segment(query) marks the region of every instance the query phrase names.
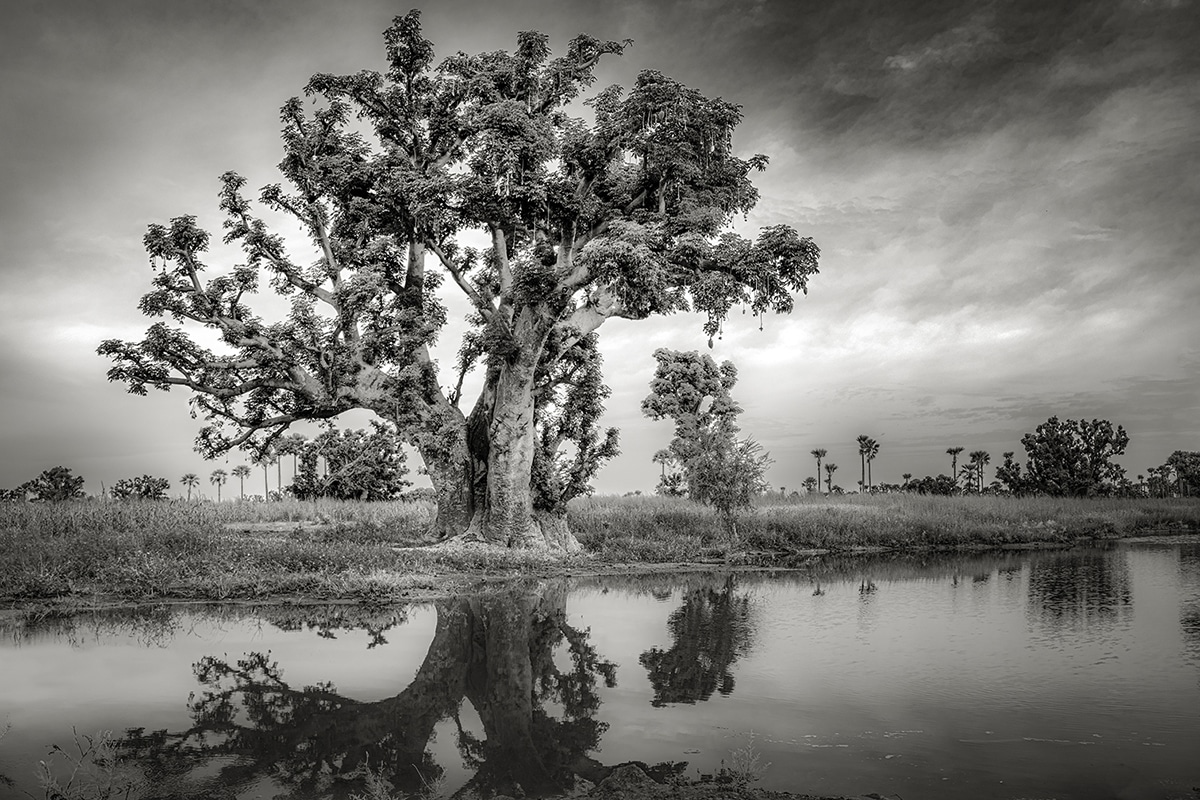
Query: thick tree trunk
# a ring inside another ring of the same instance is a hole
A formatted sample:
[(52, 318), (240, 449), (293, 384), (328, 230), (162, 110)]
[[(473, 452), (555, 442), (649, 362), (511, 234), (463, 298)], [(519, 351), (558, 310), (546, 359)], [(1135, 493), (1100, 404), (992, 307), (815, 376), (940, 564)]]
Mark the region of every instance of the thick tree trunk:
[(532, 474), (535, 441), (534, 394), (537, 367), (549, 325), (537, 312), (525, 310), (515, 323), (521, 345), (515, 359), (490, 367), (480, 397), (468, 418), (445, 399), (434, 414), (441, 422), (427, 425), (416, 443), (435, 490), (438, 506), (433, 532), (440, 539), (462, 536), (508, 547), (533, 547), (573, 553), (583, 548), (571, 533), (564, 515), (546, 513), (533, 509)]
[(508, 365), (501, 369), (496, 386), (489, 435), (487, 486), (488, 513), (485, 518), (485, 537), (488, 541), (514, 546), (535, 546), (541, 534), (535, 529), (530, 486), (533, 460), (534, 420), (532, 391), (535, 371), (533, 365), (517, 363)]
[(495, 384), (488, 440), (486, 484), (486, 512), (481, 533), (486, 541), (511, 547), (534, 547), (574, 553), (583, 548), (570, 531), (564, 515), (536, 511), (533, 506), (531, 486), (535, 436), (533, 390), (536, 371), (532, 365), (517, 363), (501, 368)]

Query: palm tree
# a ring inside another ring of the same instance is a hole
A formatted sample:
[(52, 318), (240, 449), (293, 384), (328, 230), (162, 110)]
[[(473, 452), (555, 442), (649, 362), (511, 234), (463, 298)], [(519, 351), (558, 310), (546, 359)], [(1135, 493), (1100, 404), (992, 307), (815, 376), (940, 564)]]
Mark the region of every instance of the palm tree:
[(221, 488), (228, 478), (228, 473), (222, 469), (217, 469), (210, 474), (210, 483), (214, 484), (217, 488), (218, 496), (218, 502), (221, 502)]
[(868, 440), (868, 451), (866, 455), (868, 489), (873, 489), (873, 482), (871, 474), (871, 462), (877, 457), (880, 447), (879, 443), (872, 438)]
[(825, 448), (817, 448), (810, 451), (810, 454), (816, 458), (817, 466), (817, 470), (816, 477), (818, 491), (821, 483), (821, 460), (828, 454)]
[(904, 473), (902, 476), (904, 482), (902, 488), (907, 489), (908, 484), (912, 477), (912, 473)]
[(870, 449), (870, 444), (871, 439), (866, 435), (859, 435), (857, 438), (859, 449), (861, 464), (860, 492), (866, 490), (866, 457)]
[(951, 475), (955, 482), (957, 488), (957, 457), (965, 448), (960, 446), (958, 447), (947, 448), (946, 453), (952, 455), (952, 466)]
[(187, 487), (187, 500), (190, 502), (192, 488), (199, 484), (198, 476), (193, 473), (187, 473), (180, 478), (180, 482)]
[(264, 471), (264, 502), (269, 502), (270, 498), (269, 485), (269, 474), (268, 469), (270, 465), (277, 462), (278, 458), (275, 454), (275, 448), (271, 447), (259, 457), (252, 458), (253, 463), (262, 467)]
[(832, 492), (831, 488), (832, 476), (839, 467), (833, 463), (827, 463), (824, 467), (827, 476), (826, 480), (827, 494)]
[(972, 461), (968, 461), (961, 470), (961, 476), (964, 493), (974, 491), (976, 486), (976, 464)]
[(302, 453), (306, 444), (308, 441), (307, 437), (299, 433), (293, 433), (280, 438), (278, 445), (278, 452), (280, 456), (287, 455), (292, 455), (293, 459), (293, 481), (295, 481), (298, 470), (298, 455)]
[(251, 469), (245, 465), (239, 465), (233, 468), (232, 473), (235, 476), (239, 478), (240, 491), (241, 499), (245, 500), (244, 489), (244, 479), (251, 474)]
[(990, 455), (985, 451), (979, 450), (977, 451), (972, 451), (969, 455), (971, 463), (974, 469), (977, 482), (978, 491), (982, 494), (983, 488), (983, 482), (984, 468), (986, 464), (990, 463)]

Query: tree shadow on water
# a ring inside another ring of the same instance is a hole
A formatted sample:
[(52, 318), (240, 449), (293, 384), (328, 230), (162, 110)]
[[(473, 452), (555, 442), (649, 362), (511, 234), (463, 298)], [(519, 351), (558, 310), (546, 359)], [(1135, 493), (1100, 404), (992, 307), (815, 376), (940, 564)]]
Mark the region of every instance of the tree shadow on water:
[(1131, 584), (1127, 562), (1122, 553), (1102, 550), (1086, 550), (1076, 552), (1072, 551), (1031, 559), (1028, 594), (1029, 612), (1047, 629), (1053, 631), (1065, 628), (1082, 628), (1111, 625), (1132, 605)]
[[(138, 763), (157, 790), (149, 797), (226, 797), (266, 779), (281, 787), (287, 797), (346, 797), (363, 792), (367, 770), (386, 779), (396, 793), (411, 794), (427, 790), (445, 773), (428, 748), (437, 724), (454, 719), (458, 752), (475, 773), (458, 793), (537, 795), (569, 788), (576, 774), (587, 776), (605, 768), (586, 755), (595, 749), (607, 725), (593, 718), (600, 704), (597, 681), (614, 687), (616, 666), (597, 655), (586, 633), (566, 623), (566, 586), (556, 584), (525, 593), (460, 598), (437, 603), (437, 626), (427, 653), (412, 682), (397, 695), (369, 703), (340, 694), (331, 682), (294, 687), (270, 653), (251, 652), (236, 660), (209, 655), (192, 666), (200, 688), (188, 699), (192, 726), (180, 731), (133, 729), (118, 744), (123, 758)], [(468, 731), (459, 717), (464, 701), (474, 708), (483, 726), (482, 739)], [(564, 649), (569, 656), (558, 666), (554, 655)]]
[(732, 668), (737, 659), (750, 651), (754, 634), (749, 595), (735, 593), (734, 576), (727, 576), (720, 588), (705, 587), (688, 589), (680, 607), (670, 615), (667, 626), (674, 642), (669, 649), (654, 647), (641, 654), (639, 661), (645, 667), (654, 690), (653, 705), (659, 707), (672, 703), (692, 704), (709, 699), (715, 690), (723, 695), (732, 694), (735, 684)]

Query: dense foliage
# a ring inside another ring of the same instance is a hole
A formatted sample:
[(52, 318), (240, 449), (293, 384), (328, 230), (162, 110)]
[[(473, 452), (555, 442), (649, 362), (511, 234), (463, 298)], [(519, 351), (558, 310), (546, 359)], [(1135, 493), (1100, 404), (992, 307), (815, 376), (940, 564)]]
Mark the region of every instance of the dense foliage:
[(71, 469), (60, 465), (46, 470), (35, 478), (20, 485), (14, 489), (5, 491), (4, 499), (21, 500), (29, 499), (45, 502), (60, 502), (84, 497), (83, 486), (86, 480), (81, 476), (74, 476)]
[(170, 486), (170, 482), (165, 478), (156, 477), (147, 474), (138, 477), (122, 478), (115, 483), (111, 490), (112, 497), (116, 499), (130, 499), (159, 500), (166, 499), (166, 493)]
[(1112, 462), (1112, 458), (1123, 454), (1130, 439), (1121, 425), (1114, 428), (1109, 420), (1059, 420), (1055, 415), (1020, 440), (1028, 456), (1024, 471), (1011, 452), (1004, 453), (1004, 462), (997, 470), (997, 477), (1011, 492), (1018, 494), (1040, 493), (1054, 496), (1086, 497), (1118, 493), (1126, 483), (1124, 468)]
[[(765, 472), (771, 461), (760, 445), (750, 438), (738, 438), (736, 419), (743, 409), (732, 399), (731, 390), (737, 379), (736, 368), (729, 360), (718, 366), (711, 356), (659, 348), (654, 354), (657, 364), (650, 395), (642, 402), (643, 412), (653, 419), (671, 418), (675, 424), (675, 434), (666, 452), (655, 457), (664, 464), (664, 475), (659, 486), (659, 494), (675, 494), (680, 484), (686, 484), (688, 496), (700, 502), (713, 505), (731, 525), (737, 511), (750, 507), (752, 498), (766, 488)], [(665, 470), (669, 466), (683, 479), (667, 478)]]

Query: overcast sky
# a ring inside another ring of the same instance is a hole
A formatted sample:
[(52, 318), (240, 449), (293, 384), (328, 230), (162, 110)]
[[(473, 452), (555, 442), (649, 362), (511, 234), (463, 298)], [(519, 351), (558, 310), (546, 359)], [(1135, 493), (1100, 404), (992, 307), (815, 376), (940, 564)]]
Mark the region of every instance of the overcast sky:
[[(745, 108), (734, 146), (772, 159), (757, 179), (762, 202), (738, 230), (751, 237), (763, 225), (788, 223), (822, 247), (821, 271), (788, 317), (733, 316), (711, 354), (737, 363), (743, 429), (771, 450), (773, 485), (797, 488), (816, 468), (808, 451), (822, 446), (841, 467), (835, 482), (853, 488), (858, 477), (857, 434), (880, 441), (875, 482), (949, 471), (948, 446), (990, 451), (993, 465), (1048, 416), (1109, 419), (1126, 427), (1132, 441), (1123, 463), (1133, 478), (1177, 449), (1200, 450), (1200, 13), (1196, 0), (961, 2), (926, 0), (631, 1), (537, 0), (478, 2), (449, 0), (423, 6), (422, 22), (439, 55), (513, 47), (517, 30), (543, 30), (559, 48), (577, 33), (635, 41), (623, 57), (604, 62), (596, 90), (650, 67)], [(414, 2), (331, 2), (7, 0), (0, 42), (0, 487), (15, 485), (59, 463), (85, 476), (92, 493), (122, 477), (150, 473), (171, 479), (245, 462), (239, 453), (212, 464), (190, 450), (197, 427), (181, 390), (139, 399), (104, 379), (109, 364), (94, 352), (105, 337), (138, 338), (150, 322), (135, 310), (152, 277), (140, 242), (147, 225), (186, 213), (218, 232), (217, 175), (234, 169), (254, 187), (277, 181), (279, 107), (315, 74), (382, 67), (382, 30)], [(600, 492), (652, 491), (658, 473), (649, 457), (670, 439), (669, 425), (640, 417), (657, 347), (707, 350), (697, 317), (683, 315), (642, 322), (614, 321), (600, 329), (611, 396), (606, 421), (621, 428), (623, 453), (594, 481)], [(237, 253), (216, 252), (212, 268), (237, 264)]]

